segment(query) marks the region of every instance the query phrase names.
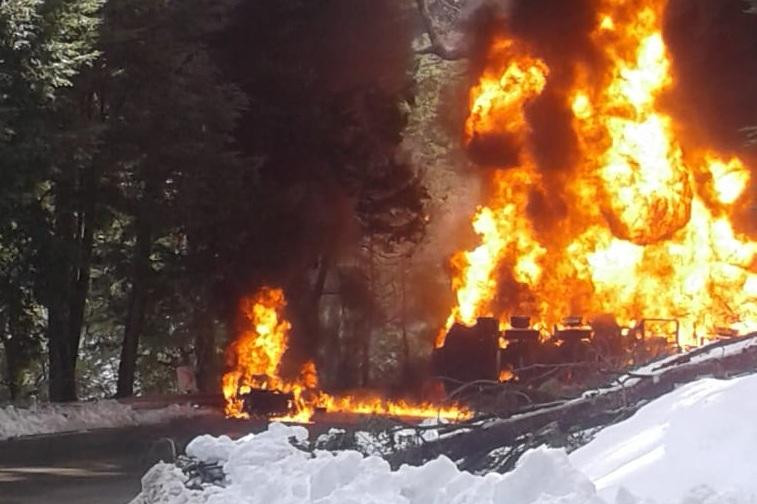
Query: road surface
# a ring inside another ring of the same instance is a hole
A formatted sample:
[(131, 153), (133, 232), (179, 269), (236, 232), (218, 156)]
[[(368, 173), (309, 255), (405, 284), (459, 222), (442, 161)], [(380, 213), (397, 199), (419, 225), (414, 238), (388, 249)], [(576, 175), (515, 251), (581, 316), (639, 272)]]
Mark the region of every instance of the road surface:
[(0, 442), (0, 504), (126, 504), (140, 492), (140, 479), (148, 468), (161, 459), (170, 460), (171, 447), (167, 439), (171, 438), (180, 450), (197, 435), (208, 433), (216, 435), (225, 434), (235, 437), (265, 429), (266, 421), (232, 421), (223, 419), (220, 414), (184, 419), (178, 419), (165, 424), (98, 430), (94, 431), (40, 436)]

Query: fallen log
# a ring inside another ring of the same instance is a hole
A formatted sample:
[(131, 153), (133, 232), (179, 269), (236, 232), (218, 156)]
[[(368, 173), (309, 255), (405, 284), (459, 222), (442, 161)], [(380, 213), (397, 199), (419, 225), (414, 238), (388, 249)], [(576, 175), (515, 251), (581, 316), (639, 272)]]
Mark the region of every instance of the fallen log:
[(404, 464), (419, 464), (443, 454), (453, 460), (477, 459), (495, 449), (518, 445), (528, 435), (541, 431), (550, 426), (563, 432), (573, 431), (611, 424), (620, 411), (622, 417), (630, 415), (645, 403), (671, 391), (677, 386), (705, 377), (726, 378), (757, 371), (757, 332), (729, 343), (718, 342), (707, 348), (697, 349), (695, 355), (683, 355), (656, 365), (647, 366), (636, 372), (618, 375), (613, 386), (584, 393), (581, 397), (506, 418), (487, 419), (477, 423), (469, 423), (436, 439), (395, 453), (387, 458), (394, 468)]

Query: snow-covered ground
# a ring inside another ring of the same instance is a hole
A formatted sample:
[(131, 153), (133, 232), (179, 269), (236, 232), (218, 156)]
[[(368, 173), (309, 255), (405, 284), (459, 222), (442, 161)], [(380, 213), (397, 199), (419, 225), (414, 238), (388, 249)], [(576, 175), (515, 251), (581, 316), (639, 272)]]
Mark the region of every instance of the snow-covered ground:
[(84, 403), (60, 404), (48, 404), (24, 408), (9, 406), (0, 409), (0, 440), (15, 437), (32, 435), (146, 424), (160, 423), (175, 418), (207, 414), (207, 411), (187, 405), (173, 405), (158, 409), (137, 409), (113, 400), (104, 400)]
[(700, 484), (721, 492), (730, 492), (742, 498), (731, 501), (723, 497), (715, 502), (757, 502), (757, 374), (742, 378), (727, 380), (705, 379), (683, 386), (643, 407), (630, 419), (600, 431), (593, 441), (570, 455), (571, 463), (593, 481), (600, 495), (611, 502), (622, 487), (636, 495), (665, 503), (678, 502), (685, 493)]
[(233, 441), (226, 437), (201, 436), (193, 441), (187, 449), (188, 455), (207, 462), (220, 462), (227, 476), (224, 487), (207, 485), (202, 491), (185, 489), (186, 476), (173, 465), (158, 464), (143, 478), (143, 491), (131, 504), (285, 504), (304, 503), (333, 504), (647, 504), (757, 504), (757, 399), (757, 375), (725, 381), (706, 379), (685, 386), (641, 408), (632, 418), (601, 431), (592, 442), (568, 456), (564, 451), (542, 447), (525, 454), (511, 473), (478, 476), (459, 471), (453, 462), (443, 456), (420, 467), (405, 466), (394, 472), (383, 459), (351, 451), (307, 453), (293, 446), (289, 439), (306, 440), (309, 432), (304, 428), (272, 424), (267, 432)]

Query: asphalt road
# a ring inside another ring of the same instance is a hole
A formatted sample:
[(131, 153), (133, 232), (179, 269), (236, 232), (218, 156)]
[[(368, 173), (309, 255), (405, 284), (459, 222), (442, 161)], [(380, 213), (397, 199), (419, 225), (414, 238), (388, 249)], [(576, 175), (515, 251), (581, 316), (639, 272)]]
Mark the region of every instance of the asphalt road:
[(164, 424), (31, 437), (0, 442), (0, 504), (126, 504), (140, 492), (141, 478), (148, 468), (161, 459), (171, 460), (170, 438), (181, 451), (192, 438), (205, 433), (216, 435), (225, 434), (236, 437), (265, 429), (266, 421), (238, 421), (226, 420), (220, 415), (180, 419)]

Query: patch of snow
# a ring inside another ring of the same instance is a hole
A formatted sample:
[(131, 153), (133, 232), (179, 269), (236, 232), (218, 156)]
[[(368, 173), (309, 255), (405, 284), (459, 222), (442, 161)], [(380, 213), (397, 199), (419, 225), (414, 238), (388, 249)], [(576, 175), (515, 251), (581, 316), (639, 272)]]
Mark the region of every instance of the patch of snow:
[(700, 362), (714, 358), (724, 358), (724, 357), (741, 353), (750, 348), (757, 345), (757, 337), (753, 337), (720, 346), (713, 346), (708, 352), (692, 357), (691, 362)]
[(36, 405), (29, 408), (20, 408), (9, 406), (0, 409), (0, 440), (16, 437), (33, 435), (147, 424), (161, 423), (175, 418), (195, 416), (208, 413), (207, 411), (187, 405), (173, 405), (158, 409), (136, 409), (114, 400), (105, 400), (84, 403)]
[(209, 463), (224, 462), (228, 460), (231, 452), (236, 444), (227, 436), (221, 436), (217, 438), (207, 435), (196, 437), (187, 447), (185, 453), (189, 456), (203, 461)]
[(343, 429), (332, 428), (317, 438), (314, 446), (318, 449), (333, 451), (344, 449), (353, 449), (365, 455), (387, 456), (397, 451), (411, 448), (440, 438), (439, 428), (450, 423), (445, 419), (429, 418), (422, 421), (415, 427), (394, 426), (383, 430), (366, 431), (362, 430), (349, 432)]
[(215, 488), (206, 488), (202, 492), (188, 489), (185, 485), (187, 478), (178, 467), (171, 464), (159, 463), (151, 468), (142, 479), (142, 486), (145, 490), (130, 504), (195, 504), (206, 503), (208, 498), (214, 494)]
[(730, 380), (704, 379), (684, 386), (644, 406), (632, 417), (597, 434), (594, 440), (570, 455), (570, 462), (594, 482), (600, 495), (609, 501), (628, 492), (643, 498), (667, 502), (703, 503), (708, 502), (757, 502), (757, 430), (753, 421), (757, 416), (757, 374)]
[(435, 429), (424, 429), (403, 428), (381, 432), (377, 432), (359, 431), (355, 433), (355, 439), (358, 450), (362, 453), (368, 455), (388, 455), (396, 451), (408, 449), (414, 446), (418, 446), (424, 442), (433, 441), (439, 438), (439, 432)]
[(328, 432), (320, 435), (317, 439), (316, 446), (324, 446), (338, 438), (345, 435), (347, 431), (344, 429), (330, 428)]

